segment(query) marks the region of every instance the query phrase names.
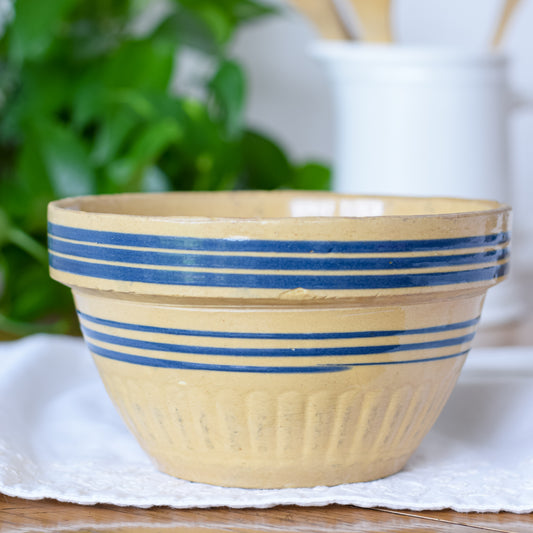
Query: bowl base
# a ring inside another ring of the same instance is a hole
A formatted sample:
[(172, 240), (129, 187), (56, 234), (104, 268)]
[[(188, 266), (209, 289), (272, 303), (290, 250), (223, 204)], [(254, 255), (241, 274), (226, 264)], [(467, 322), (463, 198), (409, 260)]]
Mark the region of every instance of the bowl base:
[(191, 464), (177, 463), (171, 460), (167, 461), (161, 458), (155, 463), (162, 472), (178, 478), (190, 481), (220, 486), (256, 489), (303, 488), (319, 486), (331, 486), (343, 484), (370, 481), (393, 475), (403, 468), (411, 454), (407, 453), (401, 456), (384, 460), (357, 463), (349, 466), (342, 464), (286, 464), (262, 466), (255, 466), (244, 463), (240, 465), (230, 464), (211, 464), (207, 462)]

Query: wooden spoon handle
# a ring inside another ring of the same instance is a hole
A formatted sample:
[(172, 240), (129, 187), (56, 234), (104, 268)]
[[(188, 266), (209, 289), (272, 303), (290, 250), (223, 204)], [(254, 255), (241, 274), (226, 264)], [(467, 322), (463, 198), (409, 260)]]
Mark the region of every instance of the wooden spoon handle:
[(334, 40), (345, 40), (350, 38), (350, 37), (339, 16), (331, 0), (290, 0), (293, 6), (300, 12), (310, 20), (319, 32), (322, 38)]
[(509, 22), (516, 8), (520, 2), (520, 0), (506, 0), (502, 11), (496, 31), (493, 38), (492, 43), (493, 48), (498, 48), (502, 41)]
[(350, 0), (351, 3), (356, 13), (359, 24), (360, 35), (364, 41), (373, 42), (392, 42), (393, 38), (391, 26), (391, 0)]

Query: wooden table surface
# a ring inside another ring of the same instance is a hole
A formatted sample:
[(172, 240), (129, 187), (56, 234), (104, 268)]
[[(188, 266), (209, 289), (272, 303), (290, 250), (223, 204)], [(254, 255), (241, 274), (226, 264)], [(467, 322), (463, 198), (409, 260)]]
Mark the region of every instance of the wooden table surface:
[[(223, 508), (178, 510), (163, 507), (143, 509), (105, 505), (83, 506), (47, 500), (31, 501), (0, 495), (0, 532), (31, 532), (35, 531), (58, 532), (118, 532), (122, 533), (149, 532), (155, 533), (170, 532), (206, 533), (217, 532), (255, 533), (264, 532), (364, 532), (369, 533), (376, 532), (435, 532), (480, 533), (484, 531), (516, 533), (533, 533), (533, 514), (491, 513), (459, 513), (448, 510), (427, 512), (395, 511), (384, 509), (364, 509), (351, 506), (334, 505), (322, 507), (281, 506), (269, 509), (233, 509)], [(476, 345), (533, 345), (533, 310), (529, 309), (525, 320), (501, 327), (482, 330), (477, 334)], [(527, 293), (533, 288), (533, 283), (527, 283)], [(528, 303), (533, 301), (529, 296)]]

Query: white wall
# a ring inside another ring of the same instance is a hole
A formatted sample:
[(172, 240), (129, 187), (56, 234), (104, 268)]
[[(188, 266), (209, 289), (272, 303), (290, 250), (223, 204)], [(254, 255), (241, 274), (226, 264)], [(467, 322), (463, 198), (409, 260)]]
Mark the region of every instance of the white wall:
[(246, 28), (238, 35), (235, 46), (235, 54), (247, 67), (250, 90), (248, 109), (248, 123), (281, 140), (296, 158), (315, 158), (329, 160), (333, 149), (333, 139), (332, 108), (328, 90), (329, 86), (322, 69), (309, 55), (308, 46), (316, 37), (314, 30), (299, 14), (277, 1), (285, 9), (284, 16), (269, 18)]
[[(246, 65), (249, 77), (250, 93), (248, 112), (248, 123), (277, 138), (298, 159), (318, 159), (331, 162), (334, 144), (333, 133), (333, 114), (328, 82), (322, 68), (308, 55), (308, 48), (317, 35), (309, 23), (279, 0), (274, 2), (286, 8), (283, 16), (267, 19), (243, 29), (236, 40), (234, 53)], [(463, 46), (488, 46), (503, 0), (396, 0), (393, 4), (395, 34), (399, 42), (409, 44), (449, 44)], [(533, 219), (531, 203), (533, 199), (533, 107), (516, 112), (512, 117), (510, 126), (510, 175), (512, 182), (515, 223), (514, 240), (515, 268), (530, 269), (533, 262)], [(533, 99), (533, 0), (523, 0), (510, 24), (503, 46), (511, 61), (510, 77), (513, 88), (519, 93)]]

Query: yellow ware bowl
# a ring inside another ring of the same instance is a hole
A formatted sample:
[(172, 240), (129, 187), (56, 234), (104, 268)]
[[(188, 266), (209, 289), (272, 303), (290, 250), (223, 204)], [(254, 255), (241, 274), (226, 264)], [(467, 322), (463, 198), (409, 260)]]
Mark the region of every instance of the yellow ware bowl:
[(497, 202), (433, 198), (366, 197), (290, 191), (135, 194), (73, 198), (49, 205), (49, 242), (51, 277), (72, 287), (83, 333), (109, 394), (136, 438), (162, 471), (189, 480), (228, 486), (269, 488), (331, 485), (376, 479), (399, 471), (434, 423), (453, 388), (472, 342), (486, 290), (505, 277), (508, 265), (510, 208)]

